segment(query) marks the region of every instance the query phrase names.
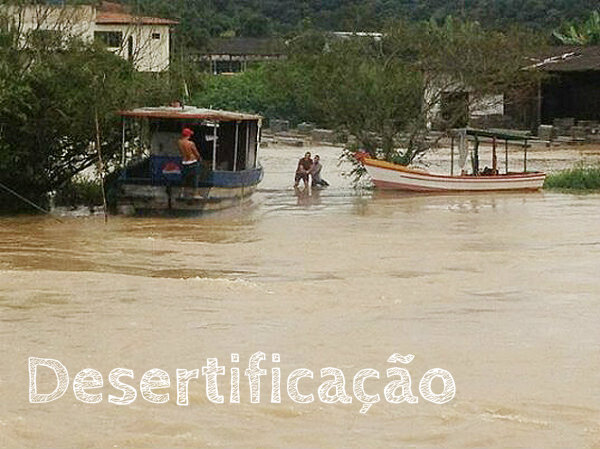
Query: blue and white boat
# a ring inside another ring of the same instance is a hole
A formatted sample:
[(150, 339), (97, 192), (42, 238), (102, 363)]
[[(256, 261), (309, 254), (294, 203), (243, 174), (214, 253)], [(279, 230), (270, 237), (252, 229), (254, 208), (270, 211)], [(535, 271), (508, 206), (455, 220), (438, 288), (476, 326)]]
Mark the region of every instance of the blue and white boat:
[[(196, 213), (219, 210), (238, 205), (248, 199), (262, 179), (264, 171), (257, 160), (260, 144), (262, 116), (186, 106), (182, 107), (148, 107), (119, 112), (123, 119), (123, 129), (122, 170), (116, 184), (116, 204), (118, 212), (126, 214)], [(190, 128), (194, 133), (192, 138), (202, 158), (203, 169), (197, 188), (184, 186), (183, 167), (177, 143), (183, 128)]]

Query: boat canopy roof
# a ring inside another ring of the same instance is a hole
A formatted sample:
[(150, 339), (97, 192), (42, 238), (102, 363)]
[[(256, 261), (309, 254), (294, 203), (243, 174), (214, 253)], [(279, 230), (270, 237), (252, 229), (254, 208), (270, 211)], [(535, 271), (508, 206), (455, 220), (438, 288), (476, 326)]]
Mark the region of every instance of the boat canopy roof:
[(510, 132), (506, 130), (484, 129), (468, 128), (455, 129), (451, 131), (456, 135), (465, 134), (468, 136), (481, 137), (494, 138), (509, 141), (525, 141), (534, 139), (529, 133)]
[(222, 122), (248, 120), (259, 120), (263, 118), (258, 115), (227, 111), (207, 109), (189, 106), (183, 107), (147, 107), (121, 111), (119, 113), (122, 117), (145, 118), (170, 119), (177, 120), (208, 120), (218, 122)]

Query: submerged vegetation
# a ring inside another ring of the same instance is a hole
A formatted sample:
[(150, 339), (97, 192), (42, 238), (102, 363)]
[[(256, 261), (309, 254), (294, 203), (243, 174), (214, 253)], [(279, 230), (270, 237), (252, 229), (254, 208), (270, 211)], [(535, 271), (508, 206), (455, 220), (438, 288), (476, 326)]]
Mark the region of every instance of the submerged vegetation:
[(543, 188), (569, 191), (600, 191), (600, 165), (587, 166), (582, 163), (575, 167), (548, 175)]

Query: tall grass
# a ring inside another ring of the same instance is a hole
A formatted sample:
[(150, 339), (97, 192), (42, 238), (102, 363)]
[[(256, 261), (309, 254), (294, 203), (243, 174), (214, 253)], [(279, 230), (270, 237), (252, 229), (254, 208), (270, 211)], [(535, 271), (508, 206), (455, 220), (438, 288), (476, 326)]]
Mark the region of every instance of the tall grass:
[(543, 188), (577, 191), (600, 191), (600, 164), (590, 166), (586, 166), (582, 163), (572, 168), (548, 175)]

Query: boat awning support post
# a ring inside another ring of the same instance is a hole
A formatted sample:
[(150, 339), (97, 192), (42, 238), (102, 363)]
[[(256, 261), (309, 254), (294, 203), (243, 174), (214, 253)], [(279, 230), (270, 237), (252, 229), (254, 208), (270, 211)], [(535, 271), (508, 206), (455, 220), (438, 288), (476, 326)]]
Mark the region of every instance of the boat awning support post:
[(252, 122), (247, 122), (245, 123), (246, 127), (246, 141), (245, 158), (245, 162), (247, 165), (247, 160), (248, 162), (250, 147), (249, 149), (250, 139), (250, 123)]
[(238, 148), (239, 140), (239, 121), (236, 121), (235, 141), (234, 150), (233, 171), (237, 171)]
[(505, 171), (507, 175), (509, 171), (508, 162), (508, 141), (506, 138), (505, 143)]
[(257, 164), (258, 164), (258, 160), (260, 149), (260, 144), (262, 137), (262, 120), (259, 120), (257, 124), (257, 143), (255, 156), (254, 161), (254, 166), (251, 168), (256, 168)]
[(217, 124), (215, 121), (214, 125), (213, 130), (213, 150), (212, 159), (213, 157), (212, 164), (212, 170), (215, 171), (216, 169), (216, 165), (217, 145)]
[(126, 124), (125, 119), (126, 118), (122, 117), (122, 146), (121, 165), (124, 166), (125, 164), (125, 141), (126, 135), (125, 137), (126, 132), (125, 128)]
[(496, 136), (494, 136), (492, 142), (492, 169), (494, 174), (498, 174), (497, 159), (497, 145)]
[(454, 135), (452, 135), (451, 140), (451, 160), (450, 175), (453, 176), (454, 172)]
[(473, 174), (476, 176), (480, 175), (479, 174), (479, 139), (477, 135), (475, 135), (474, 138), (475, 144), (474, 142), (473, 161)]

